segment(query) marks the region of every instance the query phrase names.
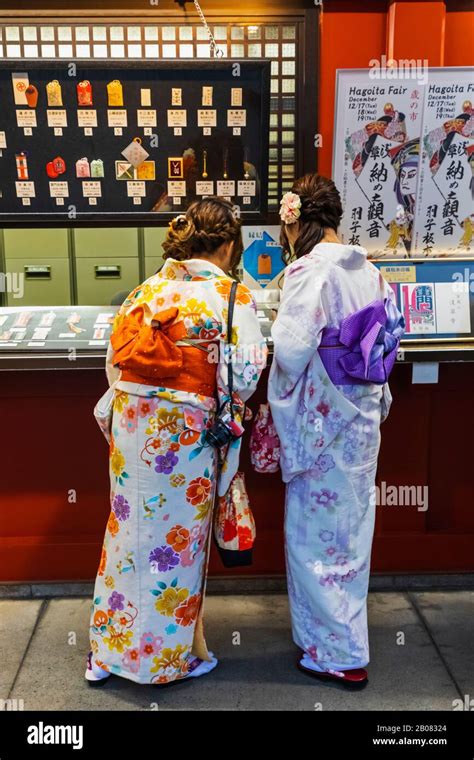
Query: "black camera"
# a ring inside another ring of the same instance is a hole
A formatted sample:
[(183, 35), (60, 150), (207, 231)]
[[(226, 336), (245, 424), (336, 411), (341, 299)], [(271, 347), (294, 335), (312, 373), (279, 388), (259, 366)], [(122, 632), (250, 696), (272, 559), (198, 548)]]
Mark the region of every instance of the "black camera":
[(216, 448), (220, 448), (231, 443), (235, 436), (226, 424), (221, 418), (217, 418), (214, 422), (211, 428), (207, 431), (205, 439), (208, 444)]

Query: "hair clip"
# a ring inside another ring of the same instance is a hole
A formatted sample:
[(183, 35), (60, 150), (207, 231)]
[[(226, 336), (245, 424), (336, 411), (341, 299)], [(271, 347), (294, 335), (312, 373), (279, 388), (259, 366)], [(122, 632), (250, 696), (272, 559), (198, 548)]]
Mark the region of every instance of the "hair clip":
[(183, 223), (187, 225), (188, 221), (188, 220), (185, 214), (181, 214), (176, 217), (170, 222), (170, 226), (174, 229), (179, 229), (179, 228)]

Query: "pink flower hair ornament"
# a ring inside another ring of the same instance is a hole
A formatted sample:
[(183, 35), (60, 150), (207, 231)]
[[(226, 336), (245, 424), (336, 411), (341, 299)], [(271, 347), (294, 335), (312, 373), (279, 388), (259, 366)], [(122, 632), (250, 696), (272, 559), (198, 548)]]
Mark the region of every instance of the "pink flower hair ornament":
[(298, 221), (301, 214), (301, 200), (300, 196), (292, 192), (286, 192), (281, 201), (280, 216), (281, 219), (285, 224), (290, 225)]

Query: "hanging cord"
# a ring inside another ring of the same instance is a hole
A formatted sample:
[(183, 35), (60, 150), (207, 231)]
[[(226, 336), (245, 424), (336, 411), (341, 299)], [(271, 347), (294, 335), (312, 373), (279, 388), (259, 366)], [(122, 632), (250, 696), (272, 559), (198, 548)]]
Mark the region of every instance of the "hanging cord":
[(218, 48), (216, 41), (208, 24), (203, 11), (202, 10), (198, 1), (199, 0), (193, 0), (198, 14), (204, 27), (205, 27), (209, 40), (210, 47), (211, 51), (211, 56), (216, 57), (223, 57), (223, 51)]

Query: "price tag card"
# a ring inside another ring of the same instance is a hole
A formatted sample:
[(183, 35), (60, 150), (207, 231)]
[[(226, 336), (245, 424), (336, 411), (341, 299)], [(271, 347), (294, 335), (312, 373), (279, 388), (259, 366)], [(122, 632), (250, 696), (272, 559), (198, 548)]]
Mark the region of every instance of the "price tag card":
[(249, 196), (253, 197), (256, 196), (256, 181), (252, 180), (244, 180), (238, 182), (238, 196)]
[(175, 198), (176, 197), (186, 197), (186, 182), (177, 180), (169, 180), (168, 183), (168, 196)]
[(127, 127), (127, 111), (124, 109), (116, 110), (118, 109), (108, 109), (107, 113), (108, 123), (108, 127)]
[(54, 135), (57, 136), (61, 136), (63, 135), (63, 131), (62, 127), (54, 127)]
[(235, 196), (235, 181), (231, 180), (224, 180), (220, 181), (217, 181), (217, 195), (219, 196), (228, 197)]
[(58, 197), (55, 199), (57, 207), (58, 206), (64, 206), (64, 198), (62, 197)]
[(239, 127), (234, 127), (233, 130), (233, 135), (236, 136), (240, 136), (241, 134), (241, 128)]
[(22, 200), (22, 204), (25, 206), (31, 206), (31, 198), (29, 197), (23, 197)]
[(117, 136), (122, 136), (123, 132), (123, 131), (122, 127), (114, 127), (114, 135)]
[(50, 181), (49, 184), (50, 192), (50, 196), (53, 198), (61, 199), (69, 196), (68, 185), (68, 181)]
[(18, 127), (37, 127), (36, 111), (33, 109), (17, 109), (16, 113), (17, 123)]
[(67, 127), (67, 114), (66, 110), (47, 109), (47, 122), (49, 127)]
[(198, 127), (217, 127), (217, 111), (212, 109), (198, 109)]
[(244, 109), (240, 110), (238, 109), (229, 109), (227, 113), (228, 115), (228, 127), (246, 127), (246, 110)]
[(137, 123), (139, 127), (157, 127), (157, 114), (156, 110), (150, 109), (137, 109)]
[(28, 199), (36, 196), (35, 195), (35, 185), (33, 181), (15, 181), (16, 190), (16, 194), (18, 198)]
[(85, 181), (82, 183), (83, 195), (86, 198), (94, 198), (101, 197), (101, 183), (98, 181)]
[(187, 127), (187, 111), (184, 109), (168, 109), (168, 127)]
[(128, 197), (146, 197), (146, 186), (144, 181), (127, 181), (127, 193)]
[(77, 111), (78, 127), (88, 128), (98, 127), (97, 118), (97, 111), (94, 109), (81, 109)]
[(196, 181), (196, 195), (209, 196), (214, 195), (214, 181)]

